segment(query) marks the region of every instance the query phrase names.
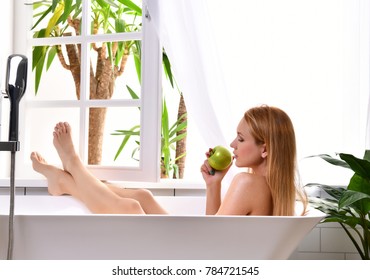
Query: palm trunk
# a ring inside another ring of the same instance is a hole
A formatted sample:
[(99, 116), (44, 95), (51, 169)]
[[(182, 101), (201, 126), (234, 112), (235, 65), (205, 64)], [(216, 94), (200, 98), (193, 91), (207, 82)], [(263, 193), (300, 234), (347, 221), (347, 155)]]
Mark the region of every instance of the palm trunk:
[[(185, 137), (177, 142), (176, 143), (176, 151), (175, 158), (181, 157), (175, 161), (177, 162), (175, 162), (178, 167), (179, 172), (179, 176), (178, 179), (182, 179), (184, 176), (186, 155), (185, 157), (186, 149), (186, 137)], [(187, 112), (185, 101), (182, 93), (180, 98), (177, 117), (178, 119), (182, 116)], [(178, 132), (177, 131), (177, 135), (180, 135), (187, 132), (187, 128), (185, 127), (184, 129)], [(184, 117), (181, 122), (187, 121), (187, 117)], [(174, 173), (174, 177), (175, 179), (175, 175)]]
[(88, 147), (88, 164), (97, 165), (101, 163), (102, 157), (102, 150), (104, 131), (106, 114), (107, 108), (90, 108), (89, 117), (89, 124)]

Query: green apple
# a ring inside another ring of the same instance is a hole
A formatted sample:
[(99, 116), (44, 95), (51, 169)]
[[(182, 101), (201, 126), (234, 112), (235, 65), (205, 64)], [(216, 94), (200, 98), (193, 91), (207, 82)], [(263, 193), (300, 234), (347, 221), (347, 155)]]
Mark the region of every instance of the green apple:
[(232, 160), (232, 156), (229, 150), (226, 148), (222, 146), (215, 146), (210, 152), (210, 154), (208, 158), (208, 162), (213, 169), (216, 170), (223, 170), (225, 169), (231, 164)]

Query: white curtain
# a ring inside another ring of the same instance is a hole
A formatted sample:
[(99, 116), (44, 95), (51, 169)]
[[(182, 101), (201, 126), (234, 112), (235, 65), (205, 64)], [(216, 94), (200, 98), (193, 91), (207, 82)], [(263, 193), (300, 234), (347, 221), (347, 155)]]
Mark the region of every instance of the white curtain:
[(172, 64), (174, 75), (184, 96), (189, 114), (194, 120), (199, 130), (200, 134), (208, 147), (212, 147), (216, 145), (229, 145), (229, 139), (225, 139), (224, 135), (228, 135), (230, 129), (235, 130), (236, 124), (229, 122), (230, 110), (227, 95), (219, 63), (216, 49), (209, 24), (206, 5), (206, 1), (200, 0), (150, 0), (146, 2), (151, 19), (157, 27), (158, 34), (162, 44)]
[[(228, 144), (234, 135), (238, 119), (246, 109), (263, 103), (280, 107), (288, 113), (292, 119), (296, 133), (301, 173), (304, 182), (318, 181), (322, 183), (333, 184), (345, 183), (347, 176), (343, 179), (323, 163), (305, 159), (307, 156), (322, 153), (346, 152), (361, 156), (365, 147), (365, 136), (367, 140), (366, 148), (370, 148), (369, 51), (370, 47), (369, 8), (369, 1), (365, 0), (298, 0), (267, 0), (255, 1), (233, 0), (226, 1), (216, 0), (148, 0), (149, 14), (158, 28), (160, 39), (173, 65), (175, 77), (184, 93), (190, 115), (196, 118), (200, 133), (210, 148), (214, 144)], [(217, 37), (212, 35), (213, 28), (217, 28)], [(212, 29), (208, 27), (213, 18)], [(369, 120), (366, 129), (366, 116)], [(227, 68), (223, 74), (222, 67)], [(218, 50), (223, 56), (217, 55)]]

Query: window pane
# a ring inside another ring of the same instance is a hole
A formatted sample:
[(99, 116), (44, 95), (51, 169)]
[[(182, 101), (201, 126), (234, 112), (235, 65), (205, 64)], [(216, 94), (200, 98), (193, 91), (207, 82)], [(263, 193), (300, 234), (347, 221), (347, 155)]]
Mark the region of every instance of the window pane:
[(91, 22), (92, 29), (91, 34), (108, 34), (112, 33), (135, 32), (141, 31), (142, 23), (142, 15), (141, 7), (142, 5), (141, 0), (131, 0), (131, 4), (127, 6), (123, 4), (117, 0), (104, 1), (91, 1), (91, 11), (92, 24)]
[(22, 144), (22, 149), (25, 149), (25, 154), (28, 155), (33, 151), (38, 151), (43, 156), (44, 156), (48, 163), (60, 165), (61, 163), (58, 155), (53, 145), (53, 133), (56, 123), (61, 122), (61, 121), (70, 123), (72, 130), (72, 136), (75, 147), (78, 153), (79, 146), (80, 130), (80, 110), (75, 108), (29, 108), (27, 111), (27, 116), (25, 119), (25, 135), (27, 135), (27, 142)]
[[(76, 100), (76, 90), (80, 91), (80, 66), (79, 53), (78, 51), (79, 45), (71, 44), (66, 45), (54, 46), (38, 46), (33, 49), (34, 57), (37, 61), (32, 62), (38, 64), (33, 70), (33, 76), (35, 79), (35, 95), (29, 98), (37, 100)], [(60, 51), (60, 55), (56, 54)]]
[[(94, 125), (94, 121), (90, 122), (90, 128), (92, 132), (90, 136), (89, 150), (91, 148), (93, 154), (100, 149), (99, 147), (99, 141), (91, 138), (93, 133), (97, 137), (103, 134), (102, 147), (101, 165), (116, 166), (139, 167), (140, 149), (140, 138), (139, 134), (140, 128), (140, 112), (139, 108), (131, 107), (126, 108), (118, 107), (111, 107), (109, 108), (101, 108), (106, 109), (106, 113), (104, 131), (102, 134), (97, 133), (96, 128), (99, 124)], [(130, 133), (134, 134), (128, 138), (129, 139), (115, 160), (115, 158), (120, 147), (125, 137)], [(96, 122), (100, 123), (103, 119), (103, 114)], [(98, 108), (91, 108), (90, 112), (97, 109)], [(96, 144), (92, 145), (93, 140)]]
[(141, 41), (126, 41), (124, 42), (111, 42), (95, 43), (91, 44), (90, 59), (92, 67), (93, 75), (90, 75), (90, 99), (135, 99), (140, 97), (140, 93), (141, 89), (140, 84), (141, 65), (140, 67), (141, 57), (140, 53), (141, 45)]

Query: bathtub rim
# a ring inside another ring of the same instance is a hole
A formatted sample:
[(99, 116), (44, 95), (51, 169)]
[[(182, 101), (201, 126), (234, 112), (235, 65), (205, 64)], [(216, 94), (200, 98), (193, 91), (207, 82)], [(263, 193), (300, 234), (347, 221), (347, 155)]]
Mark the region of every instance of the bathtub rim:
[[(109, 216), (122, 217), (131, 217), (135, 216), (140, 217), (186, 217), (213, 218), (223, 217), (240, 219), (248, 218), (269, 219), (304, 219), (321, 218), (320, 220), (326, 217), (328, 215), (308, 204), (305, 215), (280, 216), (264, 215), (206, 215), (205, 213), (201, 214), (180, 214), (176, 213), (164, 214), (143, 214), (145, 215), (137, 214), (99, 214), (91, 213), (81, 202), (70, 196), (56, 196), (34, 195), (23, 195), (21, 196), (16, 196), (15, 205), (15, 216), (65, 216), (84, 217), (88, 216), (103, 217)], [(61, 200), (70, 201), (78, 207), (78, 211), (69, 209), (70, 210), (62, 209), (52, 209), (50, 213), (42, 213), (40, 209), (35, 211), (33, 208), (28, 214), (27, 210), (32, 208), (27, 208), (19, 210), (17, 206), (17, 199), (24, 200), (36, 200), (41, 198), (48, 200)], [(193, 196), (156, 196), (157, 199), (162, 202), (166, 200), (195, 200), (205, 202), (205, 197)], [(9, 200), (9, 195), (0, 195), (0, 201), (5, 200), (5, 205), (0, 205), (0, 216), (9, 216), (9, 203), (7, 204)], [(297, 212), (300, 213), (301, 209), (297, 207)], [(301, 202), (297, 201), (297, 205), (301, 205)]]

